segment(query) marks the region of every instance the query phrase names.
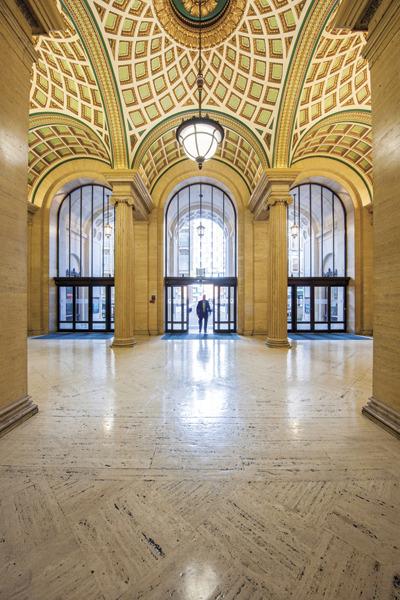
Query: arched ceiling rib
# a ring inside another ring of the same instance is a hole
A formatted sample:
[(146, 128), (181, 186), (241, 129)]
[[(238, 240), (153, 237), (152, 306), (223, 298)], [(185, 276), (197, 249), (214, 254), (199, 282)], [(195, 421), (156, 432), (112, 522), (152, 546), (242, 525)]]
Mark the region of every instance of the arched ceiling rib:
[[(33, 72), (31, 110), (45, 119), (40, 128), (33, 126), (30, 138), (30, 183), (36, 185), (47, 169), (71, 159), (67, 140), (75, 136), (71, 152), (109, 162), (115, 167), (140, 169), (150, 186), (172, 164), (183, 158), (170, 133), (172, 126), (196, 108), (196, 51), (188, 48), (162, 27), (152, 0), (62, 0), (66, 16), (66, 32), (42, 38), (38, 44), (39, 61)], [(354, 111), (370, 111), (370, 89), (368, 67), (360, 55), (365, 36), (333, 29), (335, 0), (249, 0), (241, 5), (246, 7), (236, 29), (222, 42), (204, 51), (205, 73), (205, 107), (221, 121), (227, 129), (227, 139), (217, 158), (239, 170), (251, 190), (259, 172), (269, 166), (289, 166), (291, 162), (310, 154), (337, 156), (371, 179), (369, 129), (359, 141), (367, 145), (363, 156), (355, 139), (356, 130), (341, 131), (351, 123), (342, 114)], [(73, 119), (60, 133), (56, 115)], [(54, 154), (52, 147), (58, 135), (60, 143)], [(169, 0), (156, 0), (158, 5)]]

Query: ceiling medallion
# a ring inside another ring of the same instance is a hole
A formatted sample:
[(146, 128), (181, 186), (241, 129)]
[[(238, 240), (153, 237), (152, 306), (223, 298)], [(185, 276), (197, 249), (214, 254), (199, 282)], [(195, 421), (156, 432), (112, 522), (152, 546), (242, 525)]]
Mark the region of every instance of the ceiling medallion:
[[(154, 0), (154, 9), (163, 28), (174, 40), (186, 47), (198, 49), (198, 31), (200, 20), (199, 0)], [(203, 48), (214, 47), (227, 39), (237, 27), (244, 13), (246, 6), (246, 0), (200, 0), (203, 35)]]

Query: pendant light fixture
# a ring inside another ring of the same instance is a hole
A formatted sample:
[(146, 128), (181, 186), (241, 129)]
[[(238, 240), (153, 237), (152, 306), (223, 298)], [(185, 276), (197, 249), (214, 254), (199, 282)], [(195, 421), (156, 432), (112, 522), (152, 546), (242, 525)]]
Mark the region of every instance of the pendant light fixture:
[(201, 0), (198, 1), (199, 13), (199, 50), (198, 65), (197, 86), (199, 102), (199, 111), (198, 116), (189, 119), (183, 122), (177, 129), (176, 136), (178, 143), (182, 146), (185, 153), (189, 159), (197, 162), (199, 169), (202, 169), (203, 163), (213, 157), (219, 145), (222, 141), (224, 137), (224, 131), (221, 125), (216, 121), (207, 116), (202, 116), (202, 101), (204, 82), (202, 55), (202, 13)]

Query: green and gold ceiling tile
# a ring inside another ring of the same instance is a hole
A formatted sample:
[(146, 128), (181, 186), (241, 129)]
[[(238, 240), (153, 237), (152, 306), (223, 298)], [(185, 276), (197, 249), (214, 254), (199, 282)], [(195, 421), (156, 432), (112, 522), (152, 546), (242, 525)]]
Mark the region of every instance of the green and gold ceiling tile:
[(282, 41), (279, 39), (273, 39), (268, 41), (269, 47), (269, 53), (272, 58), (276, 59), (283, 58), (283, 48)]
[(283, 72), (283, 68), (282, 64), (277, 63), (273, 63), (270, 65), (269, 72), (269, 81), (274, 82), (280, 82), (282, 79)]

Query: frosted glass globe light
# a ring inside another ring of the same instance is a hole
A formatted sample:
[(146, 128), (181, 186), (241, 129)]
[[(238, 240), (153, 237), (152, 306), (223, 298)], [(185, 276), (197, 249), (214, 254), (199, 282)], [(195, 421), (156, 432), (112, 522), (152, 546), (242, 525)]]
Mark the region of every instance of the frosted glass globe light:
[(224, 137), (224, 131), (220, 124), (212, 119), (199, 116), (184, 121), (178, 128), (176, 134), (178, 143), (183, 147), (184, 151), (188, 158), (196, 162), (201, 170), (205, 161), (211, 159), (214, 155), (219, 145), (222, 141)]

